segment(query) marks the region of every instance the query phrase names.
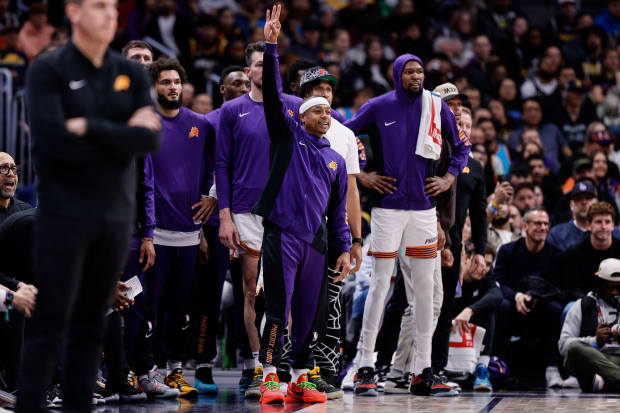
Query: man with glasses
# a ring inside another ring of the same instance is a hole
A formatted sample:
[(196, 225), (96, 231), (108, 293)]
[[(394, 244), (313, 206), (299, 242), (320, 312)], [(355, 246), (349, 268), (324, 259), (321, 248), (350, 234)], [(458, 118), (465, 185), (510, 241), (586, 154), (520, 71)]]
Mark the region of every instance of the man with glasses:
[[(549, 293), (558, 283), (557, 270), (560, 266), (561, 250), (546, 242), (550, 224), (548, 213), (540, 206), (526, 212), (523, 218), (525, 236), (516, 241), (504, 245), (499, 249), (495, 269), (495, 275), (502, 288), (503, 300), (498, 313), (496, 337), (496, 353), (501, 359), (506, 355), (504, 351), (507, 339), (512, 336), (541, 338), (541, 353), (547, 366), (546, 377), (548, 386), (561, 385), (562, 381), (557, 368), (559, 357), (557, 345), (561, 328), (560, 320), (563, 308), (561, 303), (556, 301), (560, 297), (552, 297)], [(538, 297), (533, 295), (532, 291), (540, 293)]]
[(8, 153), (0, 152), (0, 224), (10, 215), (23, 210), (31, 208), (29, 204), (15, 198), (15, 194), (18, 186), (20, 168), (16, 166), (13, 158)]

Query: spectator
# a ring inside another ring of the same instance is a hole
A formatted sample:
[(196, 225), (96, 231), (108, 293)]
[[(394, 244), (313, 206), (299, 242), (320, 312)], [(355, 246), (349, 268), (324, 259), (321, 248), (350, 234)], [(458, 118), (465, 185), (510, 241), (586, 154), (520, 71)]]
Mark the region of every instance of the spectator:
[(53, 26), (48, 24), (47, 7), (44, 3), (33, 3), (30, 7), (28, 19), (24, 24), (21, 29), (18, 36), (18, 49), (26, 55), (30, 61), (51, 41), (54, 30)]
[(486, 248), (485, 255), (486, 266), (479, 270), (472, 264), (474, 252), (474, 247), (466, 244), (464, 250), (462, 265), (462, 295), (454, 301), (452, 313), (454, 317), (453, 322), (453, 330), (461, 330), (470, 331), (472, 324), (483, 327), (486, 331), (483, 341), (484, 348), (478, 361), (474, 375), (474, 390), (491, 391), (493, 388), (489, 379), (488, 364), (493, 351), (492, 346), (494, 338), (495, 322), (495, 313), (503, 300), (502, 292), (491, 271), (496, 254), (495, 250)]
[(535, 184), (534, 187), (534, 207), (544, 207), (545, 197), (542, 190), (540, 186)]
[(620, 391), (620, 367), (617, 352), (617, 344), (620, 337), (617, 321), (617, 298), (620, 294), (620, 260), (613, 258), (608, 258), (600, 262), (595, 277), (594, 289), (570, 307), (563, 325), (559, 341), (559, 349), (568, 372), (576, 377), (583, 392)]
[(602, 73), (602, 68), (603, 54), (608, 41), (606, 32), (601, 28), (597, 26), (593, 26), (586, 29), (583, 36), (584, 46), (584, 55), (580, 60), (581, 70), (584, 80), (588, 86), (600, 80)]
[(481, 34), (474, 38), (473, 47), (474, 57), (470, 63), (465, 67), (464, 72), (470, 84), (471, 84), (481, 90), (486, 89), (489, 72), (488, 64), (490, 63), (491, 49), (491, 43), (488, 36)]
[(498, 90), (498, 98), (504, 106), (507, 116), (516, 124), (520, 124), (521, 120), (521, 110), (520, 99), (515, 81), (510, 78), (505, 78), (500, 83)]
[(620, 240), (612, 237), (616, 212), (610, 204), (605, 202), (595, 202), (588, 210), (587, 215), (591, 233), (589, 237), (567, 249), (564, 260), (563, 285), (568, 301), (572, 301), (576, 299), (581, 298), (593, 289), (595, 279), (594, 275), (601, 261), (607, 258), (620, 257)]
[(521, 96), (525, 99), (538, 96), (550, 96), (557, 92), (558, 83), (557, 76), (559, 68), (554, 58), (549, 53), (550, 48), (558, 50), (556, 46), (550, 46), (539, 61), (536, 73), (526, 79), (521, 86)]
[(516, 129), (516, 122), (512, 119), (507, 116), (506, 110), (504, 104), (500, 100), (496, 99), (491, 99), (488, 103), (488, 107), (492, 115), (492, 119), (495, 124), (498, 131), (498, 135), (499, 139), (503, 142), (507, 142), (510, 134)]
[(525, 214), (535, 206), (534, 188), (534, 184), (528, 182), (524, 182), (515, 187), (514, 194), (513, 205), (516, 206), (520, 213), (525, 216)]
[(379, 7), (375, 4), (368, 4), (363, 0), (350, 0), (347, 5), (338, 12), (338, 26), (348, 31), (351, 35), (352, 44), (355, 45), (363, 40), (363, 35), (369, 32), (376, 32), (381, 30), (381, 12)]
[(572, 221), (561, 223), (551, 228), (547, 241), (549, 244), (554, 246), (563, 251), (587, 238), (589, 234), (588, 210), (590, 206), (597, 202), (597, 194), (594, 185), (588, 181), (581, 181), (576, 184), (571, 193), (570, 208), (572, 215)]
[(510, 170), (510, 156), (507, 148), (505, 144), (499, 140), (496, 130), (495, 125), (491, 119), (483, 118), (477, 124), (484, 133), (485, 145), (489, 154), (491, 154), (491, 160), (493, 169), (497, 175), (501, 175), (508, 174)]
[(7, 25), (1, 25), (0, 33), (4, 42), (4, 46), (0, 52), (0, 67), (8, 68), (11, 72), (13, 80), (13, 89), (20, 89), (24, 86), (25, 80), (25, 76), (28, 63), (28, 57), (18, 49), (18, 35), (19, 31), (17, 26)]
[(345, 107), (338, 109), (339, 111), (347, 120), (353, 117), (364, 104), (369, 100), (375, 96), (373, 89), (369, 87), (365, 87), (356, 91), (353, 100), (353, 107)]
[[(207, 91), (207, 85), (211, 85), (212, 93), (216, 91), (218, 81), (210, 82), (210, 78), (213, 73), (217, 73), (219, 64), (220, 64), (225, 52), (227, 44), (226, 38), (219, 32), (217, 19), (213, 16), (203, 15), (198, 20), (195, 25), (196, 34), (194, 46), (191, 51), (191, 62), (186, 66), (189, 70), (190, 81), (201, 94)], [(179, 33), (180, 43), (184, 42), (180, 39), (186, 35), (180, 27), (175, 27), (176, 32)]]
[(524, 225), (523, 218), (520, 212), (514, 205), (510, 205), (509, 214), (509, 219), (510, 229), (517, 239), (523, 235), (523, 227)]
[[(540, 103), (537, 99), (531, 98), (523, 101), (523, 111), (522, 116), (524, 127), (528, 127), (537, 129), (539, 133), (545, 153), (549, 158), (551, 162), (550, 169), (552, 173), (558, 173), (560, 169), (560, 156), (569, 157), (573, 154), (564, 137), (558, 128), (552, 124), (542, 122), (542, 112)], [(518, 152), (518, 148), (522, 143), (520, 137), (522, 129), (518, 129), (510, 136), (508, 144), (512, 151)]]
[(557, 7), (555, 15), (550, 20), (547, 29), (547, 31), (552, 38), (558, 40), (563, 43), (565, 43), (571, 40), (576, 36), (577, 14), (577, 7), (576, 0), (557, 0)]
[(191, 104), (190, 109), (195, 112), (202, 114), (206, 114), (210, 112), (214, 109), (213, 106), (213, 99), (209, 95), (202, 93), (204, 94), (199, 94), (194, 97)]
[(607, 5), (607, 9), (597, 16), (594, 22), (597, 26), (603, 28), (608, 35), (613, 36), (617, 38), (620, 37), (620, 0), (608, 0)]
[(7, 26), (19, 27), (20, 22), (18, 17), (16, 14), (11, 12), (9, 8), (10, 4), (10, 0), (0, 0), (0, 30)]
[(15, 198), (15, 193), (17, 189), (19, 181), (19, 167), (15, 165), (14, 159), (8, 154), (4, 152), (0, 152), (0, 224), (10, 215), (23, 210), (31, 208), (30, 205)]
[(573, 152), (579, 151), (585, 143), (585, 133), (589, 124), (597, 120), (596, 108), (590, 98), (585, 95), (585, 89), (581, 81), (577, 80), (568, 81), (565, 103), (559, 122), (560, 129), (568, 142), (569, 146)]
[[(543, 346), (540, 350), (543, 355), (546, 367), (547, 387), (560, 385), (562, 380), (557, 369), (558, 355), (557, 344), (561, 326), (560, 321), (562, 306), (554, 297), (540, 298), (535, 294), (540, 294), (542, 289), (552, 290), (557, 282), (556, 272), (561, 251), (545, 242), (549, 229), (549, 216), (543, 208), (529, 210), (524, 217), (524, 225), (525, 237), (501, 247), (498, 253), (495, 268), (496, 279), (500, 284), (504, 296), (498, 315), (495, 347), (499, 350), (495, 353), (501, 357), (505, 355), (504, 350), (508, 337), (515, 336), (526, 337), (527, 331), (541, 338)], [(533, 285), (538, 283), (538, 289)]]
[[(291, 53), (300, 58), (316, 61), (318, 61), (324, 58), (326, 53), (322, 47), (320, 40), (321, 38), (321, 23), (314, 19), (309, 19), (303, 24), (302, 31), (302, 42), (291, 49)], [(381, 49), (381, 44), (379, 44), (379, 48)]]
[(172, 58), (178, 58), (185, 66), (189, 66), (191, 28), (193, 25), (189, 18), (183, 14), (177, 12), (174, 0), (158, 0), (158, 5), (155, 14), (146, 27), (146, 34), (160, 43), (168, 50), (161, 51)]
[(190, 83), (186, 83), (183, 85), (181, 97), (182, 102), (182, 106), (186, 107), (190, 107), (193, 101), (193, 100), (195, 93), (195, 87)]
[(478, 15), (478, 22), (479, 30), (484, 33), (489, 37), (497, 41), (504, 39), (508, 35), (508, 31), (510, 26), (510, 22), (514, 21), (520, 14), (512, 7), (512, 0), (492, 0), (488, 2), (489, 6), (485, 9), (481, 10)]
[(541, 154), (533, 154), (526, 158), (526, 161), (532, 172), (532, 179), (534, 184), (540, 187), (545, 196), (545, 208), (549, 211), (554, 211), (556, 202), (563, 196), (559, 184), (553, 175), (550, 175), (548, 170), (545, 165), (545, 157)]
[(618, 178), (610, 176), (608, 156), (603, 151), (597, 150), (592, 156), (594, 179), (597, 185), (597, 188), (602, 197), (615, 200), (615, 208), (616, 212), (620, 206), (620, 197), (618, 191)]
[[(466, 95), (471, 105), (471, 109), (475, 114), (477, 110), (481, 107), (481, 95), (480, 90), (474, 87), (470, 87), (465, 89), (463, 93)], [(490, 113), (486, 118), (491, 118)], [(474, 120), (476, 121), (476, 116), (474, 116)]]
[(515, 188), (519, 186), (524, 183), (528, 183), (532, 184), (533, 182), (532, 172), (526, 164), (520, 163), (515, 166), (511, 171), (511, 172), (508, 176), (510, 184)]

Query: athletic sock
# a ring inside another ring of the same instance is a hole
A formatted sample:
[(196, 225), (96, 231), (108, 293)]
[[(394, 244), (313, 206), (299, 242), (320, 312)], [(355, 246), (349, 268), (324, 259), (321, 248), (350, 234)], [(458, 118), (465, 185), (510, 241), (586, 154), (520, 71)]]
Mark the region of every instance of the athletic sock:
[(297, 383), (300, 376), (307, 373), (309, 371), (306, 369), (292, 369), (292, 377), (291, 382), (293, 383)]
[(275, 366), (268, 364), (264, 364), (263, 367), (263, 380), (264, 382), (266, 378), (269, 374), (273, 373), (277, 375), (277, 370)]
[(254, 369), (256, 366), (256, 360), (253, 358), (249, 359), (244, 359), (243, 362), (243, 369), (245, 370), (250, 369), (254, 370)]
[(479, 361), (478, 362), (482, 364), (486, 367), (488, 367), (490, 359), (490, 356), (486, 355), (483, 355), (479, 357)]
[(168, 360), (167, 365), (168, 375), (171, 375), (175, 369), (182, 369), (182, 365), (181, 361)]

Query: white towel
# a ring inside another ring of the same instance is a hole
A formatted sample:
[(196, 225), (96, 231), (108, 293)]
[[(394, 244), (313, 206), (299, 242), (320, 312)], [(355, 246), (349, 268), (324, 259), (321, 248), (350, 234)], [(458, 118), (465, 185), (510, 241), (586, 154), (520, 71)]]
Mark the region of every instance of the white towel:
[(441, 128), (441, 114), (442, 102), (439, 95), (427, 90), (423, 90), (422, 101), (422, 111), (416, 149), (416, 154), (427, 159), (438, 160), (440, 157), (442, 145)]

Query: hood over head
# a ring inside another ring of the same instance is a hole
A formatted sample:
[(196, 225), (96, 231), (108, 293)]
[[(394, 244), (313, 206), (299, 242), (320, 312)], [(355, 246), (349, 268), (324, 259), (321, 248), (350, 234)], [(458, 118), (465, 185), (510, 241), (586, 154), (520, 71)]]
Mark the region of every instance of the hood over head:
[(396, 93), (399, 98), (408, 96), (402, 86), (402, 72), (406, 63), (412, 60), (418, 62), (424, 69), (424, 64), (420, 58), (414, 55), (410, 54), (403, 54), (397, 58), (394, 62), (393, 69), (393, 75), (394, 89)]

